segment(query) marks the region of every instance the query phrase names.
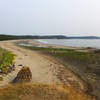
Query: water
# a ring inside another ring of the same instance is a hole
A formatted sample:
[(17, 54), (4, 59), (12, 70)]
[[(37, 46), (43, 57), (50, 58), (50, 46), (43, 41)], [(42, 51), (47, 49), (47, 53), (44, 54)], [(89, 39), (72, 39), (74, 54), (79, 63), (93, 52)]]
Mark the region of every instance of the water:
[(50, 46), (45, 45), (36, 45), (25, 43), (20, 43), (17, 45), (21, 46), (25, 46), (30, 47), (30, 46), (37, 47), (45, 47), (43, 48), (48, 47)]
[(55, 44), (60, 45), (70, 46), (77, 47), (89, 47), (96, 48), (100, 49), (100, 39), (39, 39), (41, 40), (36, 40), (43, 43)]

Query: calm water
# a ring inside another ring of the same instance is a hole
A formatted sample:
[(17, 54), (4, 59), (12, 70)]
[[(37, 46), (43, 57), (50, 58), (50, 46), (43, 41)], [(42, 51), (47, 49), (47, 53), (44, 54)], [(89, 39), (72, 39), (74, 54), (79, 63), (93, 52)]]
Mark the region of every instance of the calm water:
[(41, 40), (37, 40), (40, 42), (52, 44), (56, 44), (68, 46), (81, 47), (88, 47), (99, 48), (100, 50), (100, 39), (39, 39)]

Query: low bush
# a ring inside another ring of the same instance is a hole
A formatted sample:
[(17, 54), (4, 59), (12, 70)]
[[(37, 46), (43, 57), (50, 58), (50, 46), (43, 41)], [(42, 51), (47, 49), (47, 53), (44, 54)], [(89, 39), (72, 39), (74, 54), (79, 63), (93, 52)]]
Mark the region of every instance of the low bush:
[(0, 70), (3, 72), (7, 72), (7, 68), (8, 68), (10, 64), (14, 64), (14, 59), (15, 55), (9, 51), (8, 51), (4, 49), (0, 48)]

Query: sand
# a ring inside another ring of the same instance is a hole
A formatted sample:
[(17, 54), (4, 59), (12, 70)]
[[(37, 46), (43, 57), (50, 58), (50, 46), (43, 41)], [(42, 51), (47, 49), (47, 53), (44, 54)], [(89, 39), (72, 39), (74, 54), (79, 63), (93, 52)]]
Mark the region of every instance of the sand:
[[(34, 83), (54, 84), (56, 84), (54, 83), (59, 84), (63, 82), (57, 77), (58, 72), (60, 71), (59, 68), (61, 68), (65, 67), (54, 59), (49, 56), (44, 55), (35, 51), (30, 50), (23, 48), (20, 47), (15, 45), (15, 42), (20, 41), (22, 40), (12, 40), (10, 41), (1, 41), (0, 43), (0, 47), (1, 47), (10, 51), (17, 55), (15, 58), (15, 67), (16, 65), (15, 71), (14, 71), (10, 73), (6, 76), (5, 76), (3, 81), (0, 82), (0, 86), (3, 86), (10, 83), (16, 76), (19, 71), (22, 67), (23, 66), (25, 66), (29, 67), (32, 73), (32, 81), (30, 82)], [(76, 82), (80, 85), (81, 89), (84, 89), (84, 85), (82, 81), (76, 76), (68, 70), (67, 69), (67, 74), (68, 74), (65, 80), (67, 79), (68, 80)], [(18, 66), (18, 65), (22, 64), (22, 66)], [(36, 43), (35, 41), (34, 43)]]

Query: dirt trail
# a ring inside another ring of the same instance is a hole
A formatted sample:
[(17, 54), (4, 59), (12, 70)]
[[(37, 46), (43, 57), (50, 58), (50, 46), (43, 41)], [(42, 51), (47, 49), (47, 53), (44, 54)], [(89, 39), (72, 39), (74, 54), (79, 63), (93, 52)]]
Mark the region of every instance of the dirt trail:
[[(52, 58), (43, 56), (43, 55), (35, 51), (33, 51), (19, 47), (14, 44), (14, 42), (17, 42), (15, 40), (11, 41), (4, 41), (0, 42), (0, 47), (4, 48), (12, 52), (17, 55), (15, 59), (15, 62), (16, 70), (6, 76), (2, 82), (0, 82), (0, 86), (6, 85), (7, 84), (13, 80), (16, 76), (18, 72), (22, 67), (23, 66), (17, 66), (21, 64), (24, 66), (28, 66), (30, 69), (32, 73), (32, 82), (37, 83), (46, 83), (44, 84), (48, 83), (46, 84), (57, 83), (61, 83), (60, 79), (57, 77), (57, 73), (60, 71), (58, 69), (63, 67), (62, 65), (56, 62), (55, 64), (55, 62)], [(81, 80), (76, 77), (78, 76), (76, 76), (69, 71), (67, 71), (68, 77), (65, 78), (68, 80), (76, 82), (75, 81), (79, 84), (79, 86), (82, 90), (84, 87), (84, 86)]]

